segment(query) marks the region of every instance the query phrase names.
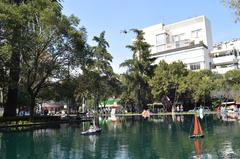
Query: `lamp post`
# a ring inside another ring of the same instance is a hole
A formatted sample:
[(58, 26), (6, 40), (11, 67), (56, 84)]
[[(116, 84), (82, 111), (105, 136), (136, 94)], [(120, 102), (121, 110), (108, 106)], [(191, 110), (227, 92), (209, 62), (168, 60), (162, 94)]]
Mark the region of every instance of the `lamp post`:
[(0, 87), (0, 116), (2, 116), (4, 112), (3, 105), (3, 88)]

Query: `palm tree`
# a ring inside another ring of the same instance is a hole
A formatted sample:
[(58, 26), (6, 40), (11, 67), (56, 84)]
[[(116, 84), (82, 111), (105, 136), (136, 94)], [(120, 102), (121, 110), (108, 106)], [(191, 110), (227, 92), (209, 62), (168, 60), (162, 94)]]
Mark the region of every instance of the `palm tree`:
[(95, 90), (93, 94), (95, 103), (94, 105), (96, 110), (97, 106), (98, 107), (100, 100), (101, 96), (105, 96), (107, 91), (106, 91), (109, 86), (108, 82), (109, 82), (114, 75), (113, 70), (111, 66), (110, 61), (111, 63), (113, 58), (112, 56), (107, 50), (108, 46), (109, 48), (109, 43), (106, 41), (105, 36), (105, 31), (104, 31), (100, 33), (99, 37), (95, 36), (94, 35), (93, 41), (94, 41), (98, 44), (95, 46), (93, 46), (93, 51), (94, 63), (92, 69), (95, 73), (95, 78), (94, 82)]
[(141, 109), (151, 100), (150, 88), (149, 87), (148, 81), (153, 74), (153, 71), (155, 67), (155, 66), (151, 64), (153, 63), (155, 59), (151, 58), (150, 55), (150, 46), (149, 44), (145, 42), (144, 36), (144, 32), (140, 30), (134, 29), (130, 30), (137, 34), (136, 38), (132, 45), (125, 46), (128, 48), (133, 52), (133, 58), (131, 59), (126, 60), (119, 66), (124, 67), (128, 67), (128, 68), (127, 72), (123, 75), (125, 79), (128, 90), (130, 92), (130, 96), (134, 99), (138, 107)]
[(106, 41), (105, 36), (105, 31), (101, 32), (99, 37), (95, 36), (94, 35), (93, 42), (94, 40), (97, 44), (97, 45), (93, 47), (93, 55), (96, 59), (94, 63), (94, 67), (97, 68), (98, 73), (106, 75), (111, 74), (113, 72), (111, 67), (110, 62), (112, 62), (113, 57), (112, 56), (109, 52), (108, 54), (107, 48), (109, 47), (109, 43)]

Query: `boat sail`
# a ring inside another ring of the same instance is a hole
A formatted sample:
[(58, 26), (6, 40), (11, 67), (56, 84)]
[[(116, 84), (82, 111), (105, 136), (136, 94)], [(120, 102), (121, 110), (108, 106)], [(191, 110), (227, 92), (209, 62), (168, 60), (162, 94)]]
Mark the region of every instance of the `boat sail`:
[(204, 134), (203, 134), (201, 126), (196, 114), (194, 114), (194, 125), (193, 134), (190, 136), (188, 137), (193, 138), (203, 138), (204, 136)]

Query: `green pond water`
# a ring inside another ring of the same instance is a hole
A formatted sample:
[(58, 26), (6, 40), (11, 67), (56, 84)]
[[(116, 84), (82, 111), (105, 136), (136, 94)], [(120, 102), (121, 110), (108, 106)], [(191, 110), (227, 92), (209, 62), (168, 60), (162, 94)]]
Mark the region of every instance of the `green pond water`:
[(209, 115), (200, 120), (205, 138), (198, 140), (189, 139), (192, 130), (193, 116), (188, 115), (184, 116), (154, 116), (146, 120), (140, 116), (128, 117), (118, 117), (117, 122), (101, 119), (97, 119), (97, 123), (103, 129), (100, 135), (84, 136), (80, 135), (81, 131), (85, 130), (89, 127), (89, 123), (73, 124), (63, 124), (53, 128), (49, 128), (19, 132), (0, 132), (0, 158), (3, 159), (7, 158), (12, 159), (62, 159), (165, 159), (212, 158), (240, 158), (240, 122), (234, 119), (226, 118), (215, 115)]

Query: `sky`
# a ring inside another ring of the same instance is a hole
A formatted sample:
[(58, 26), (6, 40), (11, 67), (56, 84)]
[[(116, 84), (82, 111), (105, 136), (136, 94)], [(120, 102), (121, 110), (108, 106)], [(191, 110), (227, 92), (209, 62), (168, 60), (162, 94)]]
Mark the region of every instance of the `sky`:
[(123, 61), (132, 57), (132, 52), (125, 46), (131, 44), (134, 37), (133, 33), (126, 34), (122, 33), (123, 30), (127, 30), (135, 28), (140, 29), (160, 23), (169, 24), (197, 16), (204, 15), (210, 20), (213, 40), (214, 43), (230, 40), (234, 38), (240, 38), (240, 22), (235, 24), (236, 17), (233, 12), (234, 11), (223, 5), (222, 0), (63, 0), (62, 4), (63, 6), (63, 13), (67, 15), (76, 15), (80, 20), (80, 26), (84, 26), (86, 28), (88, 37), (88, 43), (93, 46), (94, 44), (92, 40), (94, 36), (99, 36), (102, 31), (106, 31), (105, 36), (110, 45), (109, 51), (113, 57), (112, 65), (115, 72), (120, 73), (124, 72), (127, 68), (120, 68), (119, 65)]

